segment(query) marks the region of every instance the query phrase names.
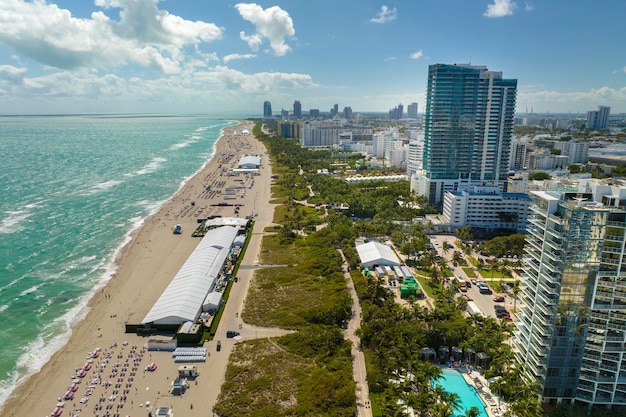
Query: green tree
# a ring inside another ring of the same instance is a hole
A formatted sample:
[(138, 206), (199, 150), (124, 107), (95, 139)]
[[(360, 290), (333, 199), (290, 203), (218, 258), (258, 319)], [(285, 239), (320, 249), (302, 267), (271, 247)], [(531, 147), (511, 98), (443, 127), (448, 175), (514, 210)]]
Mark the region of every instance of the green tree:
[(551, 178), (551, 176), (547, 173), (542, 171), (538, 171), (530, 174), (529, 177), (530, 180), (546, 180)]

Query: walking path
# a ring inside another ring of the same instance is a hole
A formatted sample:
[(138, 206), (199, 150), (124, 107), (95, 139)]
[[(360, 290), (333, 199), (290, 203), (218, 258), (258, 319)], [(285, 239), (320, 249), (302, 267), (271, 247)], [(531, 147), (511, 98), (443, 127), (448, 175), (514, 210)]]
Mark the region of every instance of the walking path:
[(357, 417), (372, 417), (372, 412), (369, 397), (369, 389), (367, 381), (367, 377), (364, 354), (361, 348), (361, 340), (356, 334), (356, 330), (360, 327), (361, 321), (361, 306), (349, 270), (348, 264), (342, 251), (338, 249), (343, 261), (343, 269), (347, 284), (348, 290), (353, 302), (352, 309), (352, 316), (347, 327), (344, 331), (344, 339), (352, 341), (353, 372), (353, 376), (356, 383), (357, 397)]

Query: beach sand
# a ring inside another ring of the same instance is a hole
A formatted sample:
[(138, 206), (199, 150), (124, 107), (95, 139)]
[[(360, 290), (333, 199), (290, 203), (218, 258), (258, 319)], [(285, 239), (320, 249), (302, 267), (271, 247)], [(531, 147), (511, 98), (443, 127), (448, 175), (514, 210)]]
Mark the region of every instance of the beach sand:
[[(229, 354), (237, 340), (224, 338), (226, 329), (239, 329), (243, 339), (279, 335), (286, 332), (273, 329), (255, 328), (240, 321), (246, 293), (256, 265), (263, 231), (272, 221), (273, 207), (270, 203), (271, 168), (265, 148), (252, 134), (242, 135), (243, 128), (252, 131), (253, 122), (242, 121), (239, 125), (226, 128), (216, 147), (215, 155), (203, 170), (189, 180), (185, 186), (138, 230), (117, 261), (118, 269), (106, 287), (92, 299), (87, 317), (75, 327), (69, 341), (43, 368), (15, 390), (0, 412), (1, 416), (21, 417), (28, 416), (50, 416), (58, 402), (75, 380), (80, 380), (73, 399), (64, 401), (63, 416), (115, 416), (147, 416), (145, 404), (148, 400), (152, 407), (173, 407), (175, 415), (196, 416), (210, 416), (224, 378)], [(192, 238), (191, 234), (198, 226), (197, 219), (213, 215), (235, 217), (233, 206), (210, 206), (223, 201), (224, 188), (213, 187), (206, 191), (206, 185), (224, 181), (226, 186), (237, 184), (245, 177), (221, 175), (221, 170), (236, 166), (240, 155), (262, 155), (262, 167), (258, 176), (254, 176), (254, 187), (245, 190), (245, 196), (226, 202), (241, 204), (239, 216), (243, 217), (257, 213), (251, 240), (216, 336), (222, 343), (222, 351), (216, 352), (215, 341), (204, 343), (210, 355), (205, 363), (195, 364), (200, 374), (183, 396), (169, 395), (170, 384), (177, 375), (177, 367), (170, 352), (149, 352), (144, 350), (148, 338), (125, 333), (125, 323), (139, 323), (198, 244), (200, 238)], [(77, 379), (72, 375), (86, 364), (89, 352), (101, 348), (85, 377)], [(176, 224), (182, 225), (183, 233), (177, 236), (171, 232)], [(144, 370), (153, 361), (158, 367), (153, 373)], [(102, 386), (105, 381), (111, 381), (111, 386)], [(100, 378), (94, 379), (99, 370)]]

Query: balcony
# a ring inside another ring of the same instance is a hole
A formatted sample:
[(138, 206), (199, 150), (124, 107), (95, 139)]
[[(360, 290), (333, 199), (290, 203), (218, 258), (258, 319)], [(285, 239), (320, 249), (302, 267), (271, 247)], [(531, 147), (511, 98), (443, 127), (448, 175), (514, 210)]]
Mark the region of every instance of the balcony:
[(606, 222), (607, 226), (619, 228), (626, 228), (626, 222), (608, 221)]
[(614, 365), (604, 362), (603, 362), (599, 364), (599, 369), (606, 371), (618, 372), (618, 366)]
[(622, 252), (622, 248), (616, 247), (612, 247), (604, 246), (602, 250), (602, 252), (613, 253), (621, 254)]
[(603, 312), (595, 310), (593, 310), (590, 315), (591, 319), (608, 320), (609, 318), (609, 313), (607, 312)]
[(612, 321), (608, 323), (608, 328), (612, 330), (625, 331), (626, 331), (626, 325), (620, 324)]
[(601, 260), (602, 263), (612, 265), (618, 265), (620, 261), (619, 257), (614, 258), (606, 257), (602, 257)]

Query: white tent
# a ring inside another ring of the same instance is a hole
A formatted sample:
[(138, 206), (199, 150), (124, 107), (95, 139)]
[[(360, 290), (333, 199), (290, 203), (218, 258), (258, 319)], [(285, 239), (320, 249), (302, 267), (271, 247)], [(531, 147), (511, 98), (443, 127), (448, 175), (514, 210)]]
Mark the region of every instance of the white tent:
[(142, 321), (142, 324), (152, 323), (157, 324), (180, 324), (186, 321), (195, 322), (201, 312), (203, 303), (208, 293), (213, 290), (219, 274), (222, 269), (239, 228), (229, 226), (225, 226), (208, 231), (197, 247), (178, 272)]
[(245, 155), (240, 158), (240, 159), (238, 163), (238, 168), (243, 169), (256, 169), (260, 168), (261, 162), (261, 157), (257, 155)]
[(233, 243), (233, 246), (236, 247), (243, 247), (245, 243), (246, 239), (246, 235), (241, 234), (236, 237)]
[(242, 229), (246, 227), (249, 221), (248, 219), (235, 217), (218, 217), (214, 218), (205, 220), (205, 227), (210, 229), (211, 228), (222, 226), (236, 226)]
[(396, 266), (400, 265), (400, 261), (393, 250), (389, 246), (376, 242), (370, 242), (357, 246), (356, 249), (360, 257), (362, 266), (370, 268), (377, 265), (390, 266)]
[(222, 295), (224, 295), (220, 292), (212, 292), (207, 295), (207, 296), (203, 304), (203, 311), (214, 311), (218, 310), (221, 304), (222, 300)]

